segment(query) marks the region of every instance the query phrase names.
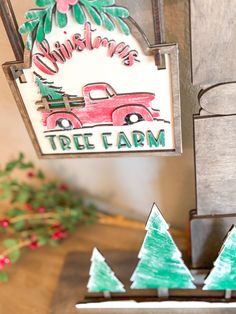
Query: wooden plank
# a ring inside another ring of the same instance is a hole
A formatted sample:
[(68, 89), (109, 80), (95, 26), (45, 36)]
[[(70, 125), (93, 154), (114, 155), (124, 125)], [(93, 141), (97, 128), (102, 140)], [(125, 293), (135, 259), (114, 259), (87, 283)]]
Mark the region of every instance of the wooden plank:
[(236, 203), (236, 166), (236, 115), (231, 115), (229, 116), (196, 116), (194, 120), (195, 136), (195, 150), (196, 172), (197, 207), (197, 211), (199, 215), (204, 215), (227, 214), (235, 213)]
[(206, 268), (211, 269), (221, 247), (223, 243), (225, 237), (232, 225), (232, 224), (236, 224), (236, 215), (226, 215), (208, 216), (204, 216), (192, 215), (190, 224), (191, 230), (191, 246), (192, 266), (195, 268)]
[[(150, 314), (154, 313), (161, 314), (180, 314), (185, 313), (200, 314), (229, 314), (234, 313), (235, 309), (203, 309), (189, 308), (185, 309), (181, 308), (171, 309), (166, 308), (164, 309), (159, 308), (147, 309), (143, 308), (137, 309), (127, 308), (121, 309), (114, 307), (115, 308), (83, 309), (75, 310), (74, 305), (78, 302), (89, 303), (104, 301), (103, 295), (88, 295), (86, 287), (89, 276), (90, 258), (91, 254), (78, 252), (72, 252), (67, 255), (63, 269), (52, 302), (51, 310), (50, 314), (66, 314), (87, 313), (91, 314), (96, 313), (107, 313), (116, 314), (125, 313), (134, 314), (139, 313)], [(125, 300), (133, 300), (140, 302), (161, 301), (157, 296), (156, 290), (129, 290), (129, 279), (137, 262), (137, 252), (125, 252), (105, 251), (104, 255), (120, 280), (125, 284), (127, 291), (125, 294), (112, 295), (112, 300), (118, 301)], [(170, 300), (197, 300), (223, 302), (224, 291), (204, 291), (200, 289), (191, 290), (170, 290)], [(231, 301), (235, 301), (235, 292), (233, 298)], [(199, 274), (195, 271), (195, 275)]]
[(199, 96), (200, 96), (200, 106), (209, 113), (214, 114), (225, 115), (236, 114), (236, 82), (231, 82), (233, 83), (221, 84), (217, 85), (209, 88), (209, 89), (202, 91)]
[(10, 43), (14, 54), (16, 59), (16, 60), (20, 61), (23, 60), (24, 50), (24, 44), (21, 36), (18, 31), (18, 26), (14, 12), (10, 0), (1, 0), (0, 3), (0, 15), (8, 37)]
[(194, 85), (213, 85), (221, 82), (236, 81), (236, 60), (235, 56), (236, 52), (236, 38), (235, 33), (236, 25), (235, 0), (191, 0), (191, 23), (192, 67), (192, 78)]

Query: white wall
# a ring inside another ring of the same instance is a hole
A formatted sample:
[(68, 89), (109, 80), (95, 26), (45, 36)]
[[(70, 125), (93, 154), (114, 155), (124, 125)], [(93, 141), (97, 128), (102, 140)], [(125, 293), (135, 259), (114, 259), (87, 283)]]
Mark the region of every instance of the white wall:
[[(195, 206), (193, 151), (192, 146), (192, 114), (196, 107), (195, 103), (196, 95), (190, 84), (189, 38), (188, 29), (188, 0), (167, 0), (165, 7), (167, 34), (170, 41), (176, 41), (180, 44), (181, 67), (181, 86), (184, 152), (181, 157), (145, 157), (92, 159), (54, 160), (38, 160), (14, 100), (2, 71), (0, 69), (0, 88), (1, 92), (0, 105), (0, 161), (1, 165), (11, 158), (16, 156), (22, 150), (27, 156), (52, 175), (56, 175), (75, 187), (85, 189), (102, 199), (108, 201), (111, 206), (121, 208), (123, 213), (145, 219), (153, 202), (158, 203), (166, 218), (173, 226), (185, 228), (188, 220), (188, 211)], [(2, 24), (0, 24), (0, 64), (14, 59)], [(12, 0), (13, 7), (16, 9), (17, 17), (20, 23), (24, 21), (23, 15), (26, 10), (33, 6), (33, 0)]]

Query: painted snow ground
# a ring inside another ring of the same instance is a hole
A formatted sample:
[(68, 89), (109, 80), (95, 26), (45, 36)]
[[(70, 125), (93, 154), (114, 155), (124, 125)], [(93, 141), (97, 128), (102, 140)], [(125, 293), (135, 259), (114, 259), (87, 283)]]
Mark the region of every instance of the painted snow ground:
[(231, 303), (220, 303), (198, 302), (178, 302), (174, 301), (162, 302), (146, 302), (138, 303), (134, 301), (130, 300), (131, 301), (122, 301), (104, 302), (96, 303), (78, 304), (77, 303), (75, 307), (78, 309), (102, 309), (100, 308), (109, 309), (152, 309), (156, 309), (185, 308), (200, 308), (204, 309), (225, 308), (236, 308), (236, 304), (235, 302)]

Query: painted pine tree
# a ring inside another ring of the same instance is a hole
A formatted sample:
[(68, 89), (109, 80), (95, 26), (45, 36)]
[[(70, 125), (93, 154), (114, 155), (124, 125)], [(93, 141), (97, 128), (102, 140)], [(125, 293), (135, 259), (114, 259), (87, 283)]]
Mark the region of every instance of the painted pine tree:
[(235, 225), (229, 232), (225, 241), (219, 253), (218, 257), (214, 263), (214, 267), (208, 276), (205, 281), (205, 286), (204, 284), (203, 290), (236, 290), (236, 230)]
[(116, 292), (125, 292), (124, 286), (123, 285), (118, 279), (115, 275), (111, 268), (109, 267), (101, 253), (95, 248), (94, 248), (91, 259), (91, 265), (89, 274), (90, 276), (87, 287), (89, 292), (101, 292), (105, 293)]
[[(36, 83), (39, 88), (40, 93), (42, 97), (46, 97), (50, 100), (58, 100), (63, 99), (63, 97), (65, 94), (66, 93), (62, 91), (62, 87), (56, 87), (55, 85), (54, 87), (52, 82), (49, 82), (45, 79), (39, 76), (38, 74), (34, 73), (35, 75), (35, 81)], [(57, 107), (60, 106), (64, 107), (64, 103), (63, 102), (55, 105), (51, 104), (50, 107), (57, 106)]]
[(193, 278), (190, 272), (183, 262), (181, 254), (168, 231), (169, 227), (162, 216), (157, 206), (154, 204), (147, 222), (146, 227), (147, 233), (140, 251), (138, 257), (140, 260), (131, 278), (132, 283), (131, 288), (132, 289), (192, 289), (196, 288), (193, 282)]

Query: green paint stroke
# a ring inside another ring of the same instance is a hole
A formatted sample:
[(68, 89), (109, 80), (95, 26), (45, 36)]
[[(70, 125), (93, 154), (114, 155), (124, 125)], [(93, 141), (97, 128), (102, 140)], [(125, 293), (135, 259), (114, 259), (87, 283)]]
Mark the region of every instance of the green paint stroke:
[(196, 288), (193, 282), (193, 278), (190, 272), (184, 263), (181, 254), (168, 231), (169, 227), (167, 223), (166, 223), (157, 206), (154, 204), (148, 220), (146, 226), (147, 233), (142, 246), (140, 250), (138, 258), (140, 259), (134, 272), (131, 278), (132, 284), (130, 289), (160, 289), (164, 288), (171, 289), (194, 289)]
[(90, 276), (89, 281), (87, 286), (89, 292), (125, 292), (124, 286), (123, 285), (118, 279), (115, 275), (111, 268), (109, 267), (101, 253), (95, 248), (94, 248), (91, 259)]
[(214, 267), (208, 276), (205, 281), (205, 286), (204, 284), (203, 290), (236, 290), (236, 229), (234, 226), (229, 233), (219, 253), (218, 257), (214, 263)]
[[(71, 11), (75, 21), (79, 24), (84, 24), (88, 19), (87, 17), (97, 25), (102, 25), (109, 31), (113, 31), (117, 28), (126, 35), (130, 35), (130, 30), (125, 20), (129, 17), (129, 12), (126, 8), (116, 5), (115, 0), (78, 0), (78, 2), (74, 5), (69, 6), (69, 11)], [(45, 39), (45, 35), (50, 33), (52, 29), (52, 21), (54, 17), (59, 27), (64, 28), (68, 22), (68, 14), (59, 12), (57, 9), (57, 5), (55, 0), (36, 0), (36, 5), (41, 9), (33, 9), (28, 11), (25, 16), (28, 21), (19, 27), (19, 32), (22, 34), (28, 33), (26, 44), (26, 49), (31, 50), (33, 46), (34, 39), (40, 43)]]
[[(35, 74), (35, 81), (37, 85), (39, 88), (40, 93), (43, 97), (47, 97), (50, 100), (59, 100), (64, 98), (62, 97), (66, 94), (63, 92), (61, 87), (56, 87), (52, 85), (54, 83), (50, 82), (47, 82), (47, 80), (42, 78), (39, 76)], [(50, 107), (57, 106), (63, 106), (64, 108), (64, 103), (62, 103), (60, 104), (50, 105)]]

